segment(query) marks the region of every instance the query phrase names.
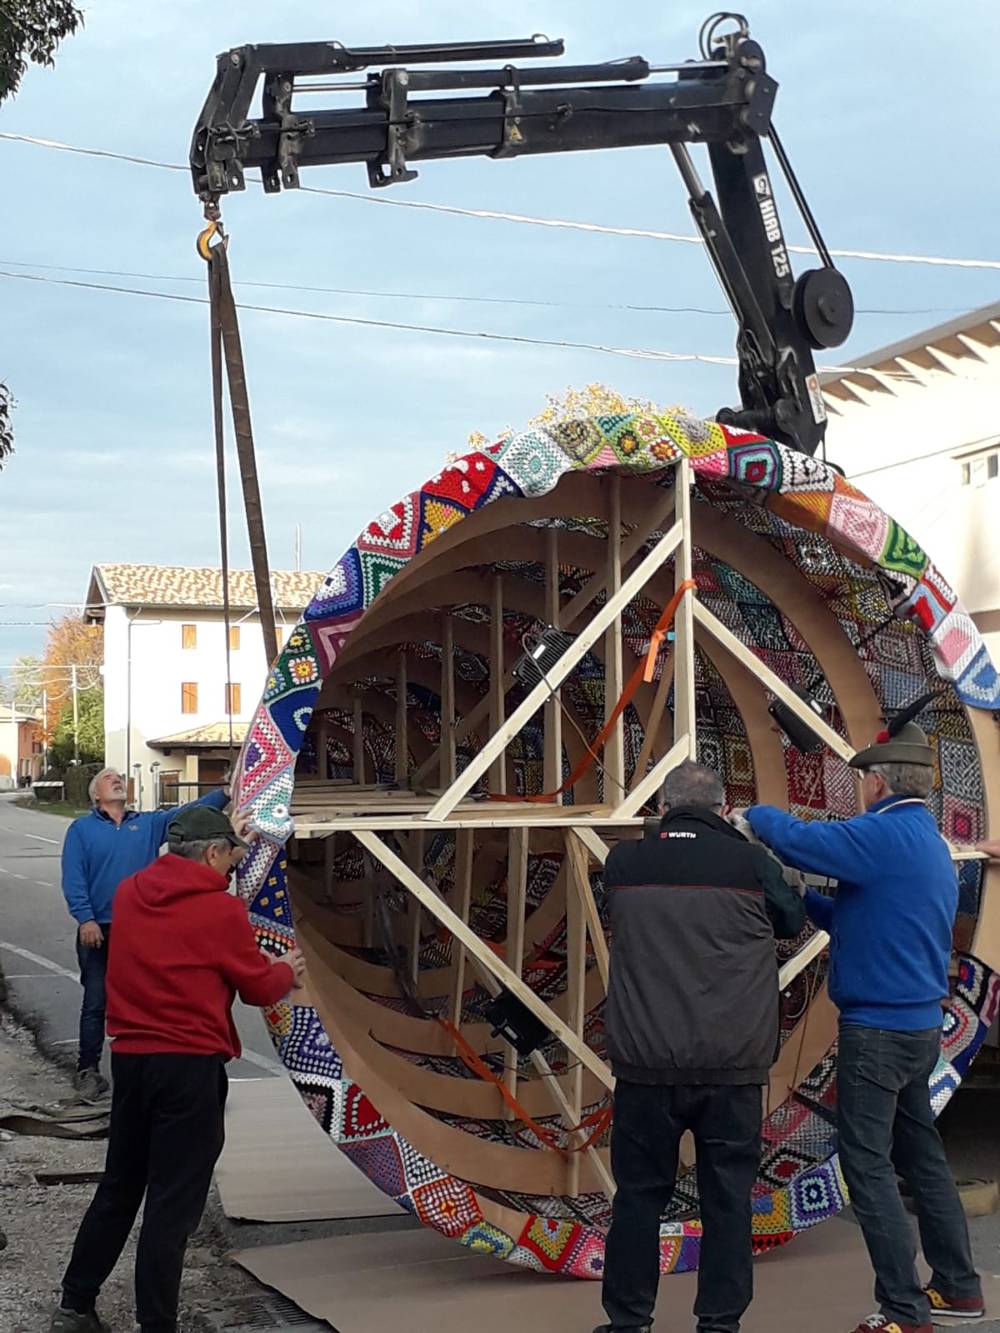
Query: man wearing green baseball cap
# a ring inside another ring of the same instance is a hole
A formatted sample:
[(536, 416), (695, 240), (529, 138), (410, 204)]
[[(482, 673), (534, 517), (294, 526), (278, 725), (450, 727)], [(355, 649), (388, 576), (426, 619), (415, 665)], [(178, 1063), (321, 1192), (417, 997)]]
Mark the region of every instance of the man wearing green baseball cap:
[(185, 1248), (201, 1217), (216, 1161), (224, 1143), (224, 1110), (228, 1085), (224, 1064), (242, 1053), (231, 1010), (236, 994), (249, 1005), (272, 1006), (303, 982), (304, 963), (296, 949), (275, 960), (260, 952), (243, 902), (228, 892), (230, 876), (250, 844), (224, 813), (205, 804), (181, 808), (168, 823), (168, 853), (120, 884), (114, 906), (115, 949), (110, 956), (107, 979), (108, 1032), (112, 1040), (113, 1099), (105, 1173), (79, 1231), (63, 1285), (62, 1305), (52, 1316), (51, 1333), (108, 1333), (96, 1310), (97, 1296), (120, 1256), (145, 1197), (135, 1268), (137, 1317), (143, 1333), (175, 1333)]

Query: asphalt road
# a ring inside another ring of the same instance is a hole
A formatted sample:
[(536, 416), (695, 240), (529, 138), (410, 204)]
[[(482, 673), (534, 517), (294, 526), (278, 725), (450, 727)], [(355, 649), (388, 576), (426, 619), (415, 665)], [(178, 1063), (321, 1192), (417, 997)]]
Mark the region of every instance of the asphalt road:
[[(68, 914), (60, 885), (60, 858), (62, 842), (70, 821), (62, 817), (35, 812), (16, 805), (14, 795), (0, 794), (0, 967), (5, 975), (13, 1011), (38, 1031), (46, 1047), (75, 1054), (81, 997), (75, 948), (75, 923)], [(243, 1058), (229, 1065), (231, 1078), (254, 1078), (282, 1072), (259, 1011), (237, 1004), (236, 1019), (244, 1050)]]

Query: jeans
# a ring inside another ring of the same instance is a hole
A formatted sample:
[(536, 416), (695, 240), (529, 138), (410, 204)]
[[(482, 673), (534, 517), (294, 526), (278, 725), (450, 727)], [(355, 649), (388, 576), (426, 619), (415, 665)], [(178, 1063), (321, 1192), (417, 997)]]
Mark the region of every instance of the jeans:
[(121, 1255), (145, 1194), (145, 1206), (135, 1266), (136, 1314), (143, 1333), (175, 1333), (186, 1244), (201, 1219), (214, 1167), (224, 1143), (224, 1112), (228, 1083), (222, 1057), (174, 1054), (129, 1055), (112, 1053), (113, 1096), (105, 1174), (81, 1225), (63, 1283), (63, 1307), (84, 1313), (93, 1310), (100, 1290)]
[(659, 1224), (675, 1188), (680, 1140), (686, 1129), (693, 1133), (697, 1151), (696, 1165), (703, 1233), (695, 1313), (701, 1333), (735, 1333), (753, 1295), (751, 1231), (751, 1191), (760, 1163), (761, 1089), (757, 1086), (640, 1085), (619, 1080), (615, 1092), (610, 1161), (616, 1184), (611, 1227), (607, 1238), (602, 1299), (612, 1330), (641, 1330), (651, 1324), (659, 1280)]
[(897, 1187), (897, 1173), (906, 1182), (916, 1208), (923, 1253), (932, 1270), (932, 1286), (951, 1297), (979, 1297), (982, 1285), (973, 1265), (966, 1219), (932, 1112), (928, 1084), (940, 1053), (941, 1029), (900, 1032), (844, 1025), (840, 1029), (838, 1065), (838, 1124), (840, 1160), (856, 1218), (862, 1230), (876, 1276), (875, 1297), (884, 1316), (901, 1324), (924, 1325), (930, 1321), (929, 1305), (916, 1272), (916, 1248), (912, 1228)]
[(111, 926), (107, 924), (100, 926), (104, 936), (104, 944), (98, 948), (82, 947), (77, 933), (77, 952), (83, 996), (80, 1021), (79, 1038), (78, 1070), (99, 1069), (104, 1048), (106, 998), (105, 989), (107, 965), (110, 946)]

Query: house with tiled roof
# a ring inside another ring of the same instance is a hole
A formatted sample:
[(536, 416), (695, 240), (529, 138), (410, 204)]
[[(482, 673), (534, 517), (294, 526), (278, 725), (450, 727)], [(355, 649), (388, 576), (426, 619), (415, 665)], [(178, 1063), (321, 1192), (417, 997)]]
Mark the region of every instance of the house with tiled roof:
[[(124, 564), (95, 564), (88, 584), (84, 619), (104, 627), (105, 760), (128, 776), (135, 805), (143, 810), (190, 797), (219, 784), (241, 744), (264, 687), (267, 663), (251, 570), (229, 571), (230, 628), (227, 649), (220, 568)], [(270, 574), (279, 646), (285, 642), (325, 575), (316, 571), (278, 571)]]

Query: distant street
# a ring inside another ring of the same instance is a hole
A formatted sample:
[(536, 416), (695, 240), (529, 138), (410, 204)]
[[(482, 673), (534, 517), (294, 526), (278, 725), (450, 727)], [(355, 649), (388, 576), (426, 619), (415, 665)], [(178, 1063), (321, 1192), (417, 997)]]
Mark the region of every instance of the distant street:
[[(46, 1044), (75, 1052), (81, 995), (75, 949), (75, 925), (67, 911), (60, 885), (60, 848), (70, 821), (62, 817), (33, 812), (15, 805), (13, 795), (0, 795), (0, 967), (6, 977), (12, 1010), (38, 1027)], [(237, 1005), (236, 1015), (245, 1056), (228, 1067), (232, 1078), (259, 1078), (265, 1073), (276, 1073), (281, 1069), (259, 1012)]]

